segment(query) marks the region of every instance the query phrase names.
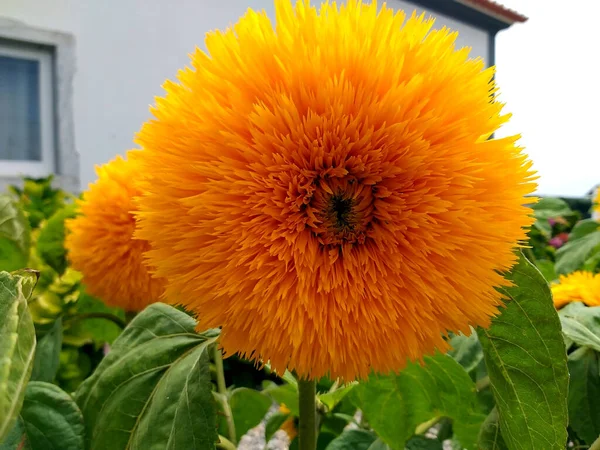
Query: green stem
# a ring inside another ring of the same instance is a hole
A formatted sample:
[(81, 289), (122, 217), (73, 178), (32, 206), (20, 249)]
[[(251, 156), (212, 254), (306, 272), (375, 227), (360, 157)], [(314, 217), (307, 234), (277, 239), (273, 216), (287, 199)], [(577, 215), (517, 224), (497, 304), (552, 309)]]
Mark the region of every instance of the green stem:
[(110, 320), (122, 329), (126, 327), (125, 321), (115, 315), (109, 313), (95, 312), (90, 313), (86, 313), (78, 314), (66, 320), (65, 319), (65, 323), (72, 323), (88, 319), (103, 319)]
[(222, 450), (236, 450), (236, 446), (232, 442), (228, 440), (224, 437), (219, 435), (219, 443), (217, 443), (216, 448)]
[(298, 379), (299, 403), (299, 450), (316, 450), (317, 435), (316, 406), (316, 382), (313, 380), (308, 380)]
[(592, 444), (589, 448), (589, 450), (600, 450), (600, 437), (598, 437)]
[(219, 345), (214, 345), (214, 359), (217, 383), (217, 390), (222, 395), (225, 400), (224, 401), (227, 405), (227, 410), (224, 411), (226, 415), (227, 425), (229, 438), (232, 442), (236, 443), (236, 432), (232, 414), (227, 401), (227, 389), (225, 379), (223, 363), (222, 353), (218, 346)]

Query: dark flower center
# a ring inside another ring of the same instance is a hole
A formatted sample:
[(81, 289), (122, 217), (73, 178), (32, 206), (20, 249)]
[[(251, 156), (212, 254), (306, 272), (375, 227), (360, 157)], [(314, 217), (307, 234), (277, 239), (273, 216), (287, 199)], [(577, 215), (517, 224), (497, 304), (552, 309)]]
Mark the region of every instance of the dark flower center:
[(350, 198), (345, 198), (340, 195), (333, 195), (330, 200), (330, 209), (329, 213), (335, 228), (339, 231), (350, 231), (354, 229), (355, 225), (355, 219), (352, 212), (354, 201)]

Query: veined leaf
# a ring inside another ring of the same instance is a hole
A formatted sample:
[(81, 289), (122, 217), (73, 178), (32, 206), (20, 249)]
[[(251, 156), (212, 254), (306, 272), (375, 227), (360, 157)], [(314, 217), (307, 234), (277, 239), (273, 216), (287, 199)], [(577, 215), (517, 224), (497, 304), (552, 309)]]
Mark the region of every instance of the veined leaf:
[(202, 334), (194, 333), (195, 321), (188, 315), (164, 304), (158, 303), (148, 307), (136, 317), (114, 343), (110, 353), (105, 357), (92, 375), (81, 385), (76, 394), (76, 400), (84, 414), (86, 425), (86, 445), (89, 450), (173, 450), (183, 448), (191, 450), (214, 449), (218, 438), (216, 430), (216, 406), (211, 390), (208, 349), (218, 338), (218, 330), (210, 330)]
[(567, 407), (568, 373), (566, 363), (566, 352), (558, 316), (553, 304), (548, 285), (537, 269), (521, 256), (520, 260), (507, 277), (515, 285), (502, 291), (510, 299), (499, 316), (494, 319), (489, 329), (480, 329), (478, 333), (483, 346), (486, 364), (491, 382), (491, 387), (498, 408), (500, 429), (508, 450), (564, 450), (567, 437)]
[(499, 422), (499, 417), (497, 408), (494, 408), (490, 413), (484, 422), (480, 430), (478, 445), (480, 450), (507, 450), (507, 447), (502, 437)]
[(84, 427), (82, 414), (73, 399), (58, 387), (49, 383), (31, 381), (27, 387), (22, 410), (18, 421), (6, 440), (0, 444), (0, 450), (16, 450), (20, 449), (41, 450), (84, 450)]
[(31, 294), (37, 280), (37, 272), (20, 271), (19, 274), (12, 275), (6, 272), (0, 272), (0, 417), (0, 443), (12, 428), (22, 406), (26, 386), (31, 374), (34, 358), (36, 340), (34, 326), (27, 305), (27, 300)]

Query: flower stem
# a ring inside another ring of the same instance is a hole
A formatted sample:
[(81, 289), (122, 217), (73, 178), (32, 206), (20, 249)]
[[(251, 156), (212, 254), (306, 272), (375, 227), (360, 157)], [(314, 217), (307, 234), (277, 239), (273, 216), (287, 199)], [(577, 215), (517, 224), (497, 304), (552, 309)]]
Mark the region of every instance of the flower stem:
[(313, 380), (308, 380), (298, 379), (299, 403), (299, 450), (316, 450), (317, 434), (316, 409), (316, 382)]
[[(214, 345), (214, 359), (216, 375), (217, 387), (218, 392), (223, 396), (225, 404), (227, 402), (227, 389), (225, 379), (224, 371), (222, 354), (220, 349), (219, 349), (218, 345)], [(236, 433), (232, 415), (227, 403), (227, 409), (225, 412), (226, 416), (229, 439), (234, 443), (236, 442)]]

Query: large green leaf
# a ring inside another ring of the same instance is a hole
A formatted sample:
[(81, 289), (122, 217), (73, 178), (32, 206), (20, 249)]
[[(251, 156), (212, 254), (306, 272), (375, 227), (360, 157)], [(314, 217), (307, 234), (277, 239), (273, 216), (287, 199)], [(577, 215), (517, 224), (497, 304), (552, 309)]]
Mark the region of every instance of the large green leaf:
[(67, 269), (67, 253), (64, 246), (65, 232), (65, 228), (64, 224), (65, 220), (76, 216), (76, 205), (72, 204), (61, 209), (53, 215), (48, 220), (41, 229), (36, 244), (37, 253), (43, 261), (60, 275)]
[(11, 271), (26, 267), (29, 259), (30, 247), (30, 229), (29, 224), (24, 214), (16, 202), (6, 195), (0, 195), (0, 270)]
[(72, 398), (58, 387), (49, 383), (32, 381), (28, 384), (23, 405), (19, 419), (6, 440), (0, 446), (0, 450), (16, 450), (26, 448), (32, 450), (84, 450), (84, 431), (83, 416)]
[(566, 353), (561, 331), (560, 322), (552, 301), (549, 287), (539, 271), (522, 257), (507, 277), (515, 285), (502, 291), (509, 300), (500, 315), (494, 319), (489, 329), (480, 329), (478, 333), (483, 346), (486, 364), (491, 383), (491, 388), (498, 407), (500, 430), (509, 450), (564, 450), (567, 437), (567, 408), (568, 372), (566, 364)]
[(52, 382), (57, 374), (60, 361), (60, 355), (62, 344), (62, 319), (58, 319), (53, 325), (49, 332), (39, 339), (37, 343), (34, 362), (30, 380), (39, 381)]
[(365, 430), (347, 430), (335, 439), (330, 442), (326, 449), (327, 450), (369, 450), (372, 444), (377, 440), (377, 436), (373, 433)]
[(173, 450), (181, 448), (192, 450), (214, 449), (217, 441), (216, 424), (216, 407), (211, 390), (209, 363), (209, 347), (214, 344), (218, 336), (218, 330), (210, 330), (202, 334), (196, 334), (194, 330), (196, 323), (190, 316), (167, 305), (157, 303), (148, 307), (131, 322), (120, 337), (115, 341), (110, 353), (105, 357), (92, 375), (81, 385), (76, 394), (76, 400), (85, 416), (87, 449), (92, 450)]
[(585, 235), (578, 239), (573, 239), (556, 251), (556, 262), (555, 269), (558, 274), (568, 274), (580, 268), (590, 256), (594, 252), (600, 250), (600, 231), (596, 231)]
[(233, 391), (229, 400), (231, 410), (234, 421), (237, 441), (252, 428), (256, 426), (262, 421), (272, 404), (272, 400), (266, 395), (252, 389), (244, 388), (238, 388)]
[(569, 354), (568, 365), (570, 374), (569, 395), (568, 401), (570, 425), (580, 438), (590, 445), (594, 442), (600, 434), (600, 372), (599, 353), (589, 348), (582, 347)]
[(502, 437), (499, 422), (499, 417), (497, 408), (494, 408), (490, 413), (484, 422), (480, 430), (478, 442), (478, 448), (481, 450), (507, 450), (507, 447)]
[(574, 240), (579, 239), (583, 237), (600, 229), (600, 222), (593, 219), (586, 219), (581, 221), (580, 221), (574, 226), (569, 235), (569, 240)]
[(367, 381), (357, 385), (349, 395), (364, 414), (369, 424), (382, 440), (394, 449), (403, 449), (405, 444), (414, 433), (417, 426), (437, 416), (452, 417), (455, 435), (467, 449), (474, 449), (479, 428), (485, 417), (477, 411), (477, 401), (475, 393), (475, 385), (463, 367), (447, 355), (437, 354), (434, 356), (425, 358), (425, 365), (410, 364), (397, 375), (385, 376), (373, 375)]
[(27, 305), (27, 300), (31, 294), (37, 280), (37, 273), (22, 271), (18, 274), (12, 275), (6, 272), (0, 272), (0, 407), (0, 443), (14, 424), (23, 402), (26, 385), (30, 377), (34, 359), (36, 340), (34, 326)]

